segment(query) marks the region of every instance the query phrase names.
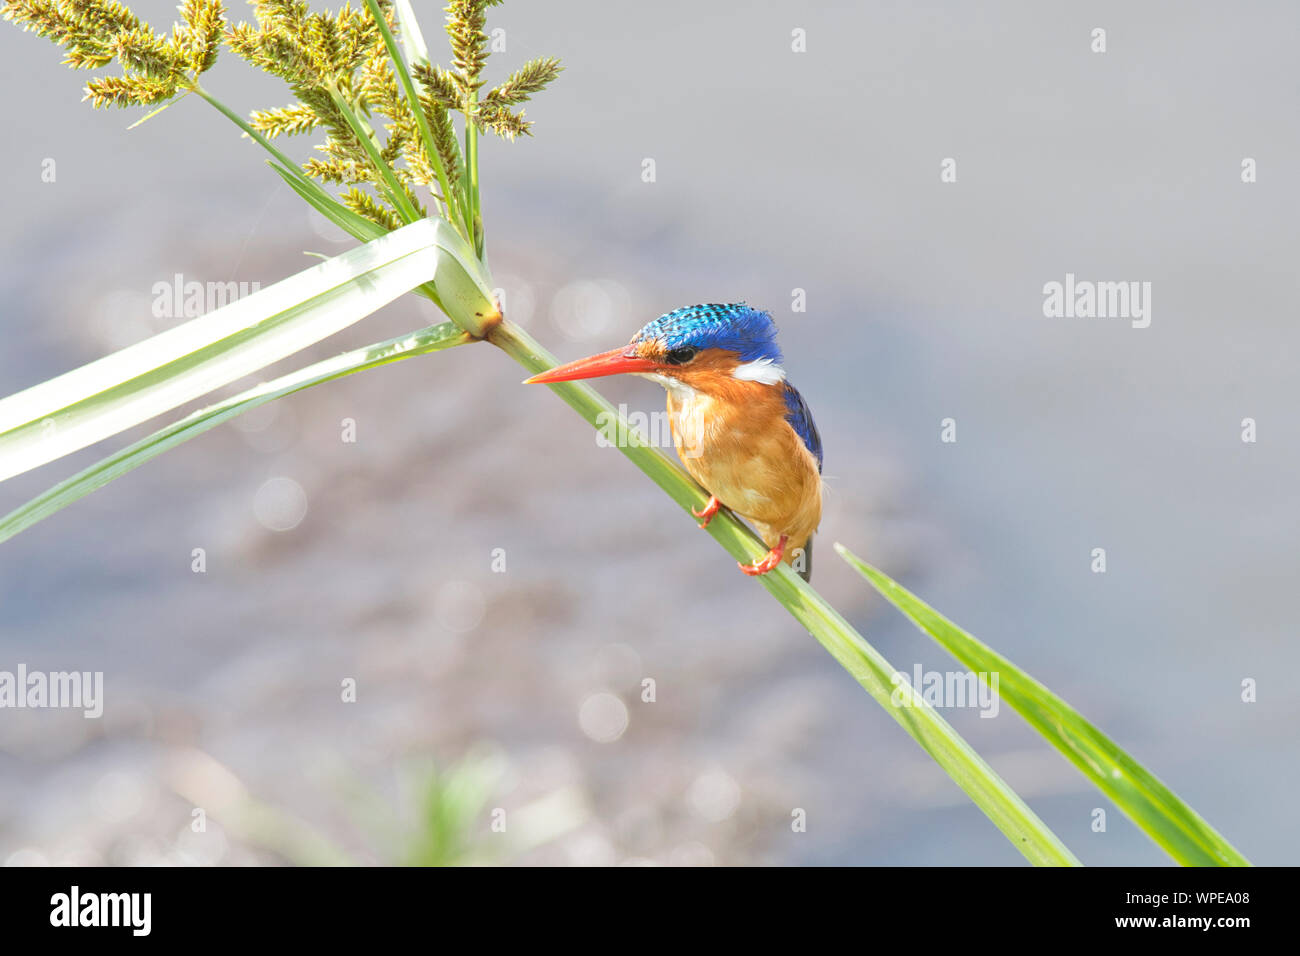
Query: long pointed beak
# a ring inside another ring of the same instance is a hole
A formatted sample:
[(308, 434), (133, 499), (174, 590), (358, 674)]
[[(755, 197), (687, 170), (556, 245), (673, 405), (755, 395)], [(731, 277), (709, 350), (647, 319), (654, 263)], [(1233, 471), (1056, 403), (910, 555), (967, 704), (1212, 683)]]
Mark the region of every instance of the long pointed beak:
[(635, 355), (628, 354), (623, 347), (561, 365), (526, 379), (523, 384), (550, 384), (619, 374), (652, 371), (661, 367), (658, 362)]

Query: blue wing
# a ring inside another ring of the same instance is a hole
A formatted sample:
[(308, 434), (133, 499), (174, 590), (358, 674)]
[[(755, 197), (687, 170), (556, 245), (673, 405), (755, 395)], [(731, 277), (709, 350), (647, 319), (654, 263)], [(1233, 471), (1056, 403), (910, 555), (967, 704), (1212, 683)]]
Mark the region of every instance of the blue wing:
[(786, 420), (796, 432), (817, 461), (820, 474), (823, 458), (821, 439), (810, 410), (800, 393), (786, 381), (784, 385), (784, 397), (787, 408)]

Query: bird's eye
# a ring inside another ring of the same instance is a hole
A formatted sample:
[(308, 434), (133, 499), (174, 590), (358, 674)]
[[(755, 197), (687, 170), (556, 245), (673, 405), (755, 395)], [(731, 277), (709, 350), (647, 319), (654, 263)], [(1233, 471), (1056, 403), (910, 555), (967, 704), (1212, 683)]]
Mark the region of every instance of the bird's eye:
[(675, 365), (683, 365), (689, 362), (697, 355), (698, 349), (691, 347), (682, 347), (668, 351), (665, 357), (668, 364)]

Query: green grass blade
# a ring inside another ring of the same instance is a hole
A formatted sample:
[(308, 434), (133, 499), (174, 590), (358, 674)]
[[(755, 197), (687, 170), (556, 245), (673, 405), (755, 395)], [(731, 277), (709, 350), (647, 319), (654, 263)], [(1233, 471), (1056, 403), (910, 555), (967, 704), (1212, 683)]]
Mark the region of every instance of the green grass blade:
[[(455, 226), (440, 219), (434, 221), (438, 231), (437, 243), (442, 254), (435, 282), (428, 283), (413, 291), (431, 300), (446, 314), (477, 337), (483, 337), (500, 316), (492, 292), (492, 283), (485, 256), (481, 259), (476, 258), (472, 248)], [(382, 228), (335, 201), (326, 194), (323, 198), (315, 192), (303, 188), (295, 177), (274, 162), (269, 163), (291, 189), (328, 219), (363, 242), (387, 233)]]
[[(809, 585), (784, 564), (756, 580), (796, 618), (952, 778), (1028, 860), (1039, 865), (1079, 865), (1077, 858), (954, 729), (929, 705), (899, 707), (892, 704), (894, 668)], [(689, 508), (703, 506), (708, 497), (690, 477), (659, 450), (648, 445), (594, 389), (582, 382), (547, 386), (595, 427), (605, 430), (606, 436), (684, 510), (683, 533), (697, 533)], [(488, 337), (532, 374), (554, 367), (555, 359), (523, 330), (506, 321)], [(706, 531), (737, 560), (751, 561), (767, 550), (743, 524), (723, 510), (710, 523)]]
[(276, 161), (269, 160), (268, 164), (297, 195), (319, 212), (327, 219), (349, 234), (363, 242), (367, 242), (384, 235), (389, 234), (387, 230), (344, 205), (322, 190), (310, 188), (291, 172)]
[(0, 542), (8, 539), (172, 448), (256, 407), (305, 389), (393, 362), (450, 348), (473, 340), (453, 323), (447, 322), (335, 356), (260, 385), (200, 410), (114, 453), (55, 486), (0, 519)]
[[(259, 370), (353, 324), (404, 293), (444, 274), (460, 296), (468, 298), (459, 257), (441, 250), (446, 234), (461, 238), (442, 221), (422, 220), (322, 263), (270, 287), (113, 354), (0, 400), (0, 480), (19, 474), (143, 422)], [(489, 295), (478, 309), (492, 308)]]
[(409, 224), (423, 218), (413, 204), (410, 196), (391, 166), (382, 158), (373, 128), (355, 109), (346, 96), (331, 84), (327, 89), (337, 109), (341, 113), (369, 159), (374, 170), (379, 177), (378, 188), (382, 190), (403, 220)]
[[(367, 242), (389, 233), (386, 229), (360, 215), (320, 190), (305, 187), (298, 178), (275, 161), (267, 161), (269, 165), (296, 194), (330, 221), (361, 242)], [(431, 281), (412, 291), (426, 298), (446, 312), (436, 288)]]
[(320, 208), (321, 204), (331, 203), (344, 209), (322, 186), (306, 174), (296, 163), (280, 150), (264, 135), (253, 127), (243, 118), (201, 86), (195, 86), (192, 91), (234, 124), (250, 139), (259, 145), (271, 156), (281, 175), (292, 179), (295, 191), (315, 207)]
[[(418, 127), (426, 156), (436, 175), (448, 216), (455, 223), (458, 219), (464, 224), (465, 236), (470, 237), (470, 224), (459, 208), (456, 193), (450, 182), (426, 116), (419, 99), (409, 68), (403, 60), (396, 41), (380, 8), (377, 0), (364, 0), (383, 38), (396, 74)], [(395, 11), (400, 26), (407, 59), (412, 63), (428, 62), (426, 47), (413, 12), (407, 0), (397, 0)]]
[(998, 673), (998, 694), (1108, 796), (1127, 816), (1180, 864), (1205, 866), (1249, 866), (1249, 861), (1154, 775), (1057, 695), (999, 654), (934, 610), (879, 570), (864, 562), (838, 543), (836, 551), (920, 629), (934, 639), (969, 669), (979, 674)]
[[(394, 10), (400, 30), (402, 47), (407, 60), (413, 64), (429, 64), (428, 48), (409, 0), (394, 0)], [(386, 27), (386, 23), (377, 19), (382, 29)]]

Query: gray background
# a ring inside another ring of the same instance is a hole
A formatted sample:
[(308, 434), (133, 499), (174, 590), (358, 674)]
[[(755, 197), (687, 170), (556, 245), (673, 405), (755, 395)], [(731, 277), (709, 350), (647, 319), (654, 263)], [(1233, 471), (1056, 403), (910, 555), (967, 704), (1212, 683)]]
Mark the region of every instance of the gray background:
[[(490, 13), (508, 37), (491, 77), (540, 54), (561, 56), (567, 72), (528, 108), (536, 138), (483, 144), (484, 216), (494, 269), (512, 314), (565, 360), (623, 343), (641, 323), (680, 304), (743, 299), (774, 313), (790, 371), (818, 417), (830, 487), (814, 581), (901, 670), (955, 666), (868, 590), (828, 547), (840, 539), (1057, 690), (1156, 772), (1256, 863), (1296, 863), (1297, 707), (1293, 593), (1297, 570), (1296, 290), (1298, 11), (1294, 4), (746, 4), (513, 2)], [(494, 842), (482, 815), (467, 836), (493, 859), (517, 862), (1019, 864), (1023, 859), (844, 672), (633, 467), (493, 349), (481, 345), (388, 368), (293, 397), (239, 428), (223, 425), (0, 547), (0, 668), (104, 670), (108, 696), (102, 721), (54, 711), (0, 711), (0, 859), (126, 863), (309, 862), (215, 810), (206, 836), (189, 832), (190, 806), (237, 786), (359, 860), (400, 861), (420, 813), (402, 782), (413, 768), (483, 753), (494, 779), (487, 806), (517, 809), (549, 797), (569, 808), (563, 833), (531, 850)], [(312, 218), (225, 120), (190, 98), (128, 133), (135, 112), (91, 111), (52, 44), (3, 25), (0, 70), (6, 89), (0, 391), (7, 394), (173, 324), (150, 316), (152, 284), (172, 278), (273, 282), (349, 245)], [(946, 714), (1087, 864), (1160, 864), (1164, 855), (1006, 708), (992, 721), (961, 710)], [(1042, 287), (1065, 276), (1153, 283), (1153, 323), (1042, 317)], [(289, 102), (285, 89), (225, 54), (205, 84), (239, 111)], [(268, 531), (253, 512), (258, 487), (281, 475), (305, 489), (308, 514), (292, 532)], [(401, 302), (313, 351), (322, 356), (436, 320), (415, 300)], [(106, 452), (109, 443), (0, 485), (3, 512)], [(594, 692), (624, 699), (628, 731), (609, 744), (585, 736), (578, 712)], [(602, 388), (635, 410), (660, 410), (660, 391), (639, 380)], [(438, 8), (417, 0), (431, 48), (443, 58)], [(340, 678), (359, 680), (357, 704), (338, 702)], [(641, 677), (657, 679), (658, 702), (639, 702)], [(958, 183), (939, 182), (942, 158), (958, 160)], [(808, 833), (790, 832), (792, 807), (808, 811)], [(152, 2), (136, 8), (164, 25), (171, 9)], [(1092, 548), (1107, 549), (1108, 573), (1090, 572)], [(1258, 183), (1239, 181), (1245, 156), (1258, 160)], [(1241, 703), (1242, 679), (1259, 681), (1258, 703)], [(1093, 807), (1109, 809), (1107, 832), (1091, 832)], [(807, 53), (790, 52), (791, 29), (807, 30)], [(957, 420), (958, 442), (939, 442), (944, 417)], [(344, 417), (358, 421), (357, 443), (339, 441)], [(1258, 443), (1239, 440), (1246, 416), (1258, 420)], [(1108, 31), (1106, 54), (1088, 49), (1096, 26)], [(808, 312), (791, 313), (793, 288), (806, 289)], [(208, 553), (206, 574), (189, 570), (194, 547)], [(507, 573), (491, 572), (492, 548), (506, 551)], [(40, 182), (45, 157), (57, 160), (57, 182)], [(657, 182), (640, 181), (643, 158), (656, 160)]]

